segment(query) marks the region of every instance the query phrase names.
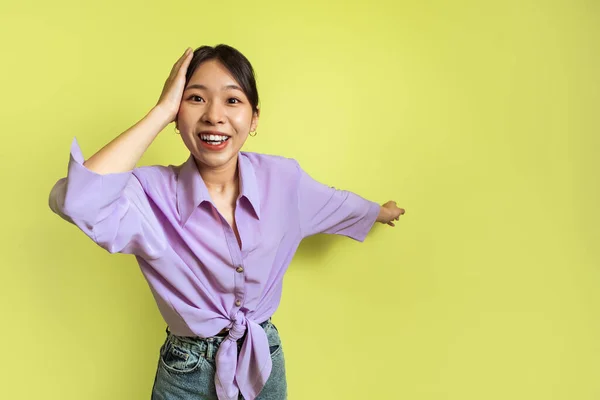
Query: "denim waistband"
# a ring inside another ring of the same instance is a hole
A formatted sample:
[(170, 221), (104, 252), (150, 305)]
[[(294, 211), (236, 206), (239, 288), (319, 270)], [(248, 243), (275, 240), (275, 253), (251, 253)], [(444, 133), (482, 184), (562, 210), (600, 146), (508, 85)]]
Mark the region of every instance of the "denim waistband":
[[(191, 342), (196, 342), (204, 340), (211, 339), (210, 341), (220, 342), (225, 339), (228, 335), (218, 336), (214, 336), (206, 338), (202, 338), (197, 336), (179, 336), (173, 335), (167, 326), (165, 330), (167, 336), (175, 336), (180, 339)], [(271, 322), (271, 316), (267, 320), (259, 324), (264, 330)], [(242, 341), (245, 337), (247, 333), (244, 333), (243, 337), (237, 341)]]
[[(174, 345), (189, 349), (195, 348), (199, 352), (201, 356), (209, 360), (213, 360), (220, 345), (228, 336), (214, 336), (203, 338), (196, 336), (179, 336), (172, 334), (167, 326), (166, 330), (167, 336), (164, 347)], [(266, 331), (271, 324), (271, 317), (269, 319), (259, 324)], [(246, 332), (237, 342), (238, 350), (239, 352), (246, 337)]]

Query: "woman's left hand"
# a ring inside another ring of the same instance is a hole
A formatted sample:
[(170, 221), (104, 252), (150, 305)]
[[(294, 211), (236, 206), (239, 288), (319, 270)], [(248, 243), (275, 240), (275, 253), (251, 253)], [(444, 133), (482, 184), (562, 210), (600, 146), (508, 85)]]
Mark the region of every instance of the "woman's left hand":
[(396, 225), (391, 221), (399, 220), (399, 216), (405, 214), (405, 209), (397, 207), (396, 201), (388, 201), (380, 207), (380, 211), (378, 216), (377, 221), (378, 222), (389, 225), (393, 227)]

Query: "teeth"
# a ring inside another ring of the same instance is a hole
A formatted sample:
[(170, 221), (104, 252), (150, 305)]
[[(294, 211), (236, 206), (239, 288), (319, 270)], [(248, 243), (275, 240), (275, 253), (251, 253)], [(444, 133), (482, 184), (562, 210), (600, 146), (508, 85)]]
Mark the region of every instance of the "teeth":
[(199, 136), (202, 138), (200, 139), (207, 141), (223, 141), (228, 139), (228, 136), (216, 135), (207, 135), (203, 134)]

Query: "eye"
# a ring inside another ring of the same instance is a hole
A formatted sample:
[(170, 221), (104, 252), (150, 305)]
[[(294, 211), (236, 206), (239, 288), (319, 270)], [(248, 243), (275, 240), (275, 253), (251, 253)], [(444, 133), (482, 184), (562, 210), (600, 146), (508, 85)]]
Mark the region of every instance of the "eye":
[(201, 97), (197, 95), (193, 95), (189, 97), (189, 100), (199, 99), (198, 101), (203, 101), (205, 100)]
[(229, 98), (228, 101), (230, 104), (236, 104), (242, 102), (239, 99), (235, 98)]

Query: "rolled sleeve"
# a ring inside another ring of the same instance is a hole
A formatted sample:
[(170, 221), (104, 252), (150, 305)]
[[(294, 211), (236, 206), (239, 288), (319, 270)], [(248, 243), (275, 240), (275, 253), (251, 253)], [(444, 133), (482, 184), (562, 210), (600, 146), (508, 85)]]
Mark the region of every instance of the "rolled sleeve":
[(76, 139), (72, 143), (67, 175), (56, 183), (50, 192), (49, 203), (51, 210), (66, 220), (76, 225), (97, 244), (111, 253), (122, 253), (139, 255), (148, 259), (157, 258), (164, 249), (166, 240), (158, 221), (152, 210), (148, 199), (140, 182), (132, 171), (101, 175), (90, 170), (83, 165), (84, 159)]
[(344, 235), (358, 241), (363, 242), (376, 221), (380, 208), (379, 204), (368, 200), (350, 191), (337, 189), (318, 182), (306, 173), (298, 164), (297, 166), (299, 175), (298, 184), (298, 203), (301, 235), (305, 237), (320, 233)]

